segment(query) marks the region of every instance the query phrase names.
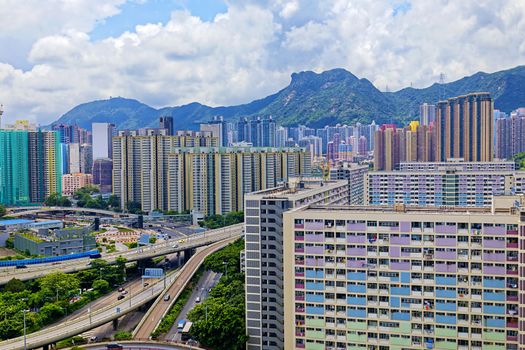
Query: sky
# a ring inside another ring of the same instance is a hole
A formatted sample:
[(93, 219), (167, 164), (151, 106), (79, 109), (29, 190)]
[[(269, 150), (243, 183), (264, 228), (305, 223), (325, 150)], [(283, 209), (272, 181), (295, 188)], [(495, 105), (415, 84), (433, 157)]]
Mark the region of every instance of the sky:
[(334, 68), (345, 68), (359, 77), (367, 78), (381, 90), (393, 91), (408, 86), (425, 87), (439, 80), (439, 75), (444, 72), (447, 82), (481, 71), (492, 72), (525, 64), (525, 1), (517, 0), (274, 0), (0, 0), (0, 104), (4, 105), (4, 121), (11, 122), (17, 119), (28, 119), (43, 125), (50, 123), (78, 104), (117, 95), (137, 99), (154, 107), (175, 106), (195, 101), (212, 106), (241, 104), (274, 93), (289, 84), (291, 73), (308, 70), (319, 72)]

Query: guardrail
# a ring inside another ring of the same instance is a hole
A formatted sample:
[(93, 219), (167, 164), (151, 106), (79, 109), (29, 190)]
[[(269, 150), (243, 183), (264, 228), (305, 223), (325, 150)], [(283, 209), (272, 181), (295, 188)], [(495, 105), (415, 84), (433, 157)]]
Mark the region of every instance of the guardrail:
[[(153, 329), (154, 330), (158, 327), (163, 318), (167, 315), (171, 308), (196, 272), (203, 263), (206, 257), (215, 252), (221, 249), (230, 243), (234, 241), (238, 237), (227, 239), (227, 240), (215, 243), (216, 246), (213, 247), (211, 246), (204, 249), (212, 248), (211, 251), (204, 255), (194, 268), (187, 281), (182, 285), (180, 287), (176, 294), (171, 297), (170, 300), (169, 307), (164, 311), (162, 315), (157, 321)], [(157, 298), (153, 304), (148, 310), (139, 323), (135, 328), (132, 334), (134, 338), (144, 323), (148, 320), (149, 316), (156, 306), (163, 300), (163, 296), (171, 287), (174, 280)], [(199, 258), (199, 252), (191, 257), (185, 265), (185, 267), (190, 265), (193, 261)], [(184, 268), (184, 267), (180, 270), (181, 274)]]
[[(180, 239), (175, 238), (161, 243), (145, 247), (137, 248), (123, 252), (117, 252), (103, 255), (102, 259), (106, 260), (109, 264), (115, 263), (118, 257), (122, 257), (126, 258), (128, 262), (169, 254), (206, 245), (228, 238), (232, 233), (232, 231), (242, 231), (243, 225), (242, 223), (223, 228), (207, 231), (187, 237), (184, 243), (178, 244)], [(43, 265), (39, 265), (37, 269), (31, 268), (25, 269), (28, 271), (17, 270), (13, 268), (8, 269), (4, 267), (4, 271), (0, 277), (0, 285), (7, 283), (12, 278), (16, 278), (24, 281), (42, 277), (52, 272), (60, 271), (68, 273), (89, 269), (86, 258), (79, 258), (78, 261), (69, 261), (55, 266)], [(177, 247), (172, 246), (177, 242)]]
[[(27, 348), (34, 348), (46, 345), (55, 341), (67, 338), (97, 327), (136, 309), (140, 306), (145, 304), (155, 298), (164, 291), (164, 281), (162, 280), (152, 284), (143, 289), (138, 293), (133, 295), (130, 294), (127, 299), (122, 300), (95, 311), (66, 322), (27, 335)], [(23, 349), (24, 336), (19, 337), (0, 342), (0, 349), (5, 350), (14, 350)], [(226, 240), (240, 237), (242, 230), (235, 231), (242, 227), (236, 225), (230, 226), (231, 230), (222, 235), (217, 235), (214, 237), (221, 237)], [(182, 269), (170, 273), (166, 277), (167, 284), (171, 285), (180, 274)], [(106, 316), (98, 317), (107, 312)], [(69, 330), (68, 327), (76, 325)], [(184, 249), (190, 249), (187, 245)], [(114, 312), (109, 312), (111, 310), (117, 310)]]

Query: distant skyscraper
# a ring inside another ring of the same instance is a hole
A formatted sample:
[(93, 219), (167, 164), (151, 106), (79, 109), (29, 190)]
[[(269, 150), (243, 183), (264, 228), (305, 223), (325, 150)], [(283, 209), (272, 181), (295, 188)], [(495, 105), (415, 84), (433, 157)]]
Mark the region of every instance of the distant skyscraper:
[(424, 103), (420, 105), (420, 115), (419, 113), (420, 120), (420, 124), (423, 125), (429, 126), (430, 124), (434, 122), (435, 118), (436, 110), (436, 106), (432, 104)]
[(86, 174), (91, 174), (92, 172), (93, 161), (92, 150), (92, 146), (93, 145), (85, 143), (87, 144), (81, 144), (80, 147), (80, 172)]
[(228, 124), (224, 121), (222, 116), (215, 116), (212, 120), (206, 123), (200, 124), (200, 131), (211, 132), (213, 137), (216, 137), (219, 141), (219, 145), (222, 146), (227, 147), (229, 143), (228, 128)]
[(92, 126), (93, 150), (93, 159), (106, 158), (112, 158), (112, 139), (114, 135), (115, 126), (110, 123), (93, 123)]
[(80, 167), (80, 145), (77, 143), (70, 143), (69, 146), (69, 169), (68, 173), (74, 174), (79, 173), (81, 172)]
[(275, 145), (276, 129), (276, 124), (271, 117), (262, 120), (261, 126), (262, 128), (262, 142), (261, 146), (264, 147), (274, 147)]
[(0, 129), (0, 204), (9, 205), (13, 205), (28, 204), (30, 199), (29, 196), (29, 182), (28, 135), (27, 131), (3, 130)]
[(454, 158), (461, 158), (467, 161), (489, 161), (493, 160), (494, 121), (493, 100), (489, 93), (480, 92), (448, 99), (447, 101), (440, 101), (437, 106), (435, 126), (436, 130), (436, 160), (443, 161)]
[(513, 112), (508, 116), (502, 112), (498, 113), (498, 117), (495, 121), (495, 156), (499, 159), (511, 159), (515, 154), (525, 151), (525, 113), (521, 112), (518, 110)]
[(108, 158), (101, 158), (93, 161), (93, 183), (99, 186), (101, 193), (110, 193), (112, 190), (112, 160)]
[(280, 126), (276, 129), (276, 142), (275, 146), (278, 147), (285, 147), (286, 140), (288, 139), (288, 129), (284, 127)]
[(167, 135), (172, 135), (174, 134), (174, 130), (173, 117), (171, 116), (161, 116), (159, 120), (160, 128), (162, 128), (167, 130)]

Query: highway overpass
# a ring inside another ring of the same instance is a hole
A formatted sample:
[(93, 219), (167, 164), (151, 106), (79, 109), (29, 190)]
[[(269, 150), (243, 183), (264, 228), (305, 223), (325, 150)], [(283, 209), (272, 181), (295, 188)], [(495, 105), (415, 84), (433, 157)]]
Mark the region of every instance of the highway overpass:
[[(45, 346), (58, 341), (84, 332), (119, 318), (123, 315), (136, 309), (163, 294), (164, 290), (164, 280), (160, 280), (154, 283), (150, 283), (148, 287), (137, 290), (128, 289), (128, 294), (125, 298), (99, 310), (94, 311), (85, 314), (77, 318), (59, 324), (27, 335), (26, 340), (28, 349)], [(192, 275), (200, 265), (196, 263), (218, 249), (225, 246), (240, 235), (240, 229), (235, 234), (231, 234), (220, 242), (216, 243), (193, 256), (187, 264), (180, 269), (166, 277), (166, 285), (171, 286), (180, 278), (190, 274)], [(13, 350), (24, 349), (24, 336), (0, 342), (0, 349), (5, 350)]]
[[(123, 346), (125, 350), (205, 350), (199, 347), (179, 344), (166, 341), (119, 341), (118, 343)], [(87, 344), (80, 346), (87, 350), (106, 350), (108, 342), (102, 343)]]
[(7, 208), (7, 215), (11, 217), (17, 217), (36, 214), (45, 212), (62, 211), (81, 212), (104, 215), (110, 216), (127, 217), (131, 217), (135, 218), (139, 216), (135, 214), (125, 213), (120, 213), (112, 211), (107, 210), (87, 208), (75, 207), (59, 207), (53, 206), (49, 207), (41, 206), (29, 206), (27, 207), (11, 207)]
[[(195, 234), (184, 239), (184, 242), (179, 243), (179, 239), (174, 239), (156, 244), (137, 248), (122, 252), (103, 254), (102, 258), (111, 264), (116, 262), (117, 257), (124, 257), (129, 262), (166, 255), (211, 244), (232, 237), (239, 237), (243, 231), (243, 223)], [(38, 278), (50, 273), (59, 271), (69, 273), (91, 268), (89, 258), (79, 258), (81, 259), (70, 260), (58, 263), (51, 263), (35, 265), (28, 265), (26, 269), (17, 269), (13, 267), (7, 267), (0, 269), (0, 285), (3, 285), (13, 278), (16, 278), (23, 281)]]
[[(185, 265), (178, 278), (161, 293), (155, 302), (142, 319), (133, 332), (133, 338), (139, 340), (149, 339), (152, 332), (155, 330), (176, 300), (180, 294), (184, 289), (203, 262), (206, 257), (212, 253), (224, 247), (229, 243), (233, 242), (237, 238), (231, 238), (226, 241), (222, 241), (211, 245), (205, 248), (190, 258), (190, 259)], [(169, 301), (163, 301), (166, 295), (170, 296)]]

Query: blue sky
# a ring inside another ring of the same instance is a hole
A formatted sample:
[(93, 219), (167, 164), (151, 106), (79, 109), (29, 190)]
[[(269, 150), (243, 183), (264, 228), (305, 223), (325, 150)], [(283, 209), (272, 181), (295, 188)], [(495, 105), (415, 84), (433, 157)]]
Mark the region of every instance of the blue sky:
[(94, 29), (90, 34), (91, 40), (98, 40), (110, 37), (116, 37), (126, 31), (133, 31), (136, 25), (148, 23), (160, 23), (164, 24), (168, 22), (172, 11), (177, 10), (186, 10), (205, 21), (211, 21), (219, 13), (227, 12), (227, 6), (224, 1), (218, 0), (150, 0), (148, 1), (133, 1), (125, 3), (120, 7), (121, 13), (97, 22)]
[(525, 63), (525, 0), (372, 0), (52, 0), (0, 0), (2, 23), (0, 34), (0, 104), (4, 104), (6, 121), (26, 118), (46, 125), (78, 104), (114, 96), (133, 98), (155, 107), (174, 106), (197, 102), (213, 106), (242, 104), (272, 94), (289, 84), (291, 73), (308, 70), (318, 72), (343, 67), (360, 78), (365, 78), (381, 89), (388, 85), (392, 91), (408, 86), (425, 87), (437, 81), (441, 72), (451, 81), (482, 71), (493, 72)]

